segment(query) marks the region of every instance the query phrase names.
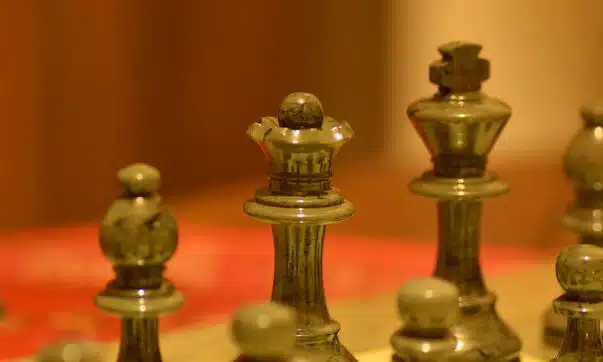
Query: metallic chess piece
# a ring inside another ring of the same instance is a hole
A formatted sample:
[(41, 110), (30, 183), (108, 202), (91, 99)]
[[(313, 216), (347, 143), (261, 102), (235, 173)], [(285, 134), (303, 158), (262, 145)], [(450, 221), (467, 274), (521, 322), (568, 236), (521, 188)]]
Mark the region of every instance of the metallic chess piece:
[(594, 245), (585, 244), (571, 246), (558, 255), (556, 263), (556, 277), (559, 284), (566, 293), (554, 300), (553, 305), (554, 311), (564, 316), (567, 320), (565, 336), (558, 354), (555, 360), (568, 362), (589, 361), (594, 362), (603, 361), (603, 343), (601, 339), (600, 322), (603, 317), (603, 249)]
[(479, 58), (480, 45), (460, 42), (454, 42), (439, 47), (442, 59), (430, 65), (429, 80), (439, 86), (438, 92), (432, 97), (414, 102), (407, 108), (407, 114), (432, 156), (433, 169), (410, 183), (410, 190), (415, 193), (437, 199), (439, 239), (435, 276), (452, 282), (459, 288), (461, 315), (459, 323), (452, 329), (458, 340), (457, 352), (479, 351), (470, 355), (467, 360), (517, 360), (522, 346), (520, 339), (499, 317), (495, 307), (496, 296), (486, 288), (482, 275), (479, 258), (479, 234), (482, 205), (481, 199), (500, 195), (508, 191), (508, 186), (498, 180), (496, 174), (486, 171), (487, 157), (511, 116), (511, 108), (503, 102), (489, 97), (481, 91), (481, 83), (489, 78), (489, 60)]
[(183, 303), (183, 296), (163, 276), (165, 264), (173, 255), (177, 248), (178, 236), (177, 222), (163, 203), (159, 194), (160, 180), (159, 172), (153, 167), (143, 164), (135, 164), (119, 171), (118, 178), (123, 186), (123, 194), (111, 205), (100, 226), (100, 245), (104, 254), (114, 266), (115, 277), (96, 298), (96, 303), (99, 308), (122, 317), (122, 332), (118, 360), (122, 362), (131, 361), (160, 362), (161, 358), (158, 336), (159, 315), (177, 310)]
[(399, 314), (402, 320), (402, 327), (391, 336), (390, 343), (394, 352), (392, 358), (392, 362), (407, 362), (411, 361), (424, 362), (440, 362), (449, 361), (450, 357), (454, 355), (457, 341), (451, 330), (454, 325), (458, 323), (459, 311), (458, 302), (459, 292), (455, 285), (440, 278), (422, 278), (409, 281), (398, 292), (397, 301)]
[(242, 353), (236, 360), (237, 362), (288, 361), (296, 360), (294, 353), (295, 347), (296, 315), (292, 308), (272, 302), (264, 304), (242, 307), (234, 315), (231, 329), (233, 338)]
[(60, 342), (54, 343), (47, 346), (37, 353), (34, 360), (37, 362), (99, 362), (104, 361), (99, 351), (88, 344), (74, 341), (62, 341)]
[[(591, 244), (603, 247), (603, 101), (584, 106), (581, 110), (581, 116), (584, 121), (584, 127), (572, 140), (565, 154), (564, 163), (565, 173), (574, 184), (574, 202), (568, 209), (563, 219), (563, 223), (566, 228), (578, 234), (580, 244)], [(545, 313), (544, 326), (544, 341), (552, 347), (558, 348), (563, 341), (566, 323), (564, 315), (556, 314), (551, 308)]]
[(357, 361), (338, 340), (339, 324), (330, 317), (327, 307), (323, 285), (322, 264), (323, 246), (327, 224), (343, 221), (353, 215), (354, 208), (331, 184), (333, 158), (338, 151), (354, 134), (347, 122), (339, 122), (324, 115), (320, 101), (313, 95), (305, 93), (292, 93), (281, 102), (278, 117), (265, 117), (252, 124), (247, 133), (263, 150), (269, 163), (269, 187), (257, 191), (253, 200), (244, 203), (244, 212), (261, 221), (272, 224), (275, 255), (275, 267), (272, 291), (272, 301), (293, 307), (297, 312), (296, 349), (300, 352), (305, 351), (311, 355), (313, 360), (328, 361)]

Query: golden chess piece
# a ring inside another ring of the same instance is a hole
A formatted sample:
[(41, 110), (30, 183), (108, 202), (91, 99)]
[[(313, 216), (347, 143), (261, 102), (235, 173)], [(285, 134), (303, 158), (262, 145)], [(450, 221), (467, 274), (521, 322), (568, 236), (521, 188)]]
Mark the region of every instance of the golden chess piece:
[(122, 320), (122, 328), (118, 360), (120, 362), (140, 361), (149, 362), (161, 362), (161, 355), (159, 345), (159, 316), (177, 310), (183, 303), (183, 296), (163, 275), (166, 262), (170, 260), (177, 248), (178, 238), (177, 222), (171, 213), (163, 203), (158, 193), (161, 182), (159, 172), (153, 167), (143, 164), (135, 164), (119, 171), (118, 178), (123, 187), (123, 193), (110, 207), (100, 226), (100, 245), (103, 252), (113, 265), (115, 277), (95, 299), (97, 306), (107, 312), (121, 316)]
[(397, 300), (398, 311), (402, 322), (402, 327), (393, 334), (390, 341), (393, 351), (392, 362), (442, 362), (449, 361), (455, 352), (457, 340), (451, 329), (458, 322), (459, 312), (458, 302), (459, 292), (453, 283), (437, 278), (419, 278), (408, 282), (398, 291)]
[[(511, 116), (511, 108), (502, 101), (489, 97), (481, 91), (482, 83), (490, 77), (490, 62), (479, 57), (480, 45), (461, 42), (452, 42), (439, 47), (442, 59), (431, 64), (429, 71), (430, 81), (438, 86), (438, 92), (431, 97), (414, 102), (407, 109), (408, 117), (431, 154), (433, 169), (425, 173), (410, 184), (411, 191), (423, 196), (437, 199), (438, 227), (438, 251), (434, 276), (450, 281), (459, 289), (460, 320), (452, 329), (458, 340), (457, 352), (464, 355), (467, 361), (495, 360), (500, 361), (518, 360), (522, 344), (516, 333), (499, 317), (495, 306), (496, 296), (486, 288), (481, 269), (479, 255), (482, 199), (503, 194), (508, 191), (508, 186), (497, 179), (495, 174), (486, 170), (488, 155)], [(466, 355), (467, 351), (480, 352)]]
[(281, 103), (277, 117), (264, 117), (250, 126), (247, 133), (263, 150), (269, 163), (269, 186), (255, 192), (255, 197), (244, 204), (244, 211), (255, 219), (272, 224), (272, 229), (275, 257), (275, 267), (271, 301), (293, 307), (297, 313), (296, 346), (298, 354), (307, 353), (316, 361), (357, 361), (338, 339), (340, 324), (332, 319), (328, 311), (323, 283), (322, 259), (326, 225), (342, 221), (352, 216), (354, 208), (331, 184), (333, 158), (339, 150), (354, 134), (347, 122), (340, 122), (325, 116), (320, 102), (314, 95), (306, 93), (294, 93), (287, 96)]
[(556, 277), (559, 284), (565, 293), (553, 301), (553, 308), (555, 312), (565, 317), (567, 322), (563, 341), (555, 361), (572, 362), (580, 362), (584, 361), (595, 362), (603, 362), (603, 343), (601, 339), (600, 321), (603, 317), (603, 249), (597, 246), (586, 244), (571, 246), (559, 253), (556, 262)]
[(295, 343), (296, 319), (295, 312), (292, 308), (272, 302), (263, 304), (246, 306), (236, 311), (232, 321), (231, 330), (233, 339), (241, 353), (235, 362), (270, 362), (279, 361), (283, 362), (297, 360), (295, 353)]
[(98, 350), (89, 344), (78, 341), (63, 341), (51, 344), (39, 351), (34, 358), (35, 362), (99, 362), (103, 361), (102, 355), (100, 354)]
[[(580, 113), (585, 125), (571, 141), (564, 157), (564, 167), (566, 175), (574, 184), (574, 199), (573, 204), (569, 206), (563, 220), (565, 228), (579, 235), (579, 244), (590, 244), (603, 247), (603, 102), (595, 102), (582, 107)], [(555, 348), (559, 348), (563, 340), (566, 326), (566, 319), (563, 315), (554, 313), (552, 309), (548, 309), (545, 314), (544, 325), (544, 339), (547, 344)]]

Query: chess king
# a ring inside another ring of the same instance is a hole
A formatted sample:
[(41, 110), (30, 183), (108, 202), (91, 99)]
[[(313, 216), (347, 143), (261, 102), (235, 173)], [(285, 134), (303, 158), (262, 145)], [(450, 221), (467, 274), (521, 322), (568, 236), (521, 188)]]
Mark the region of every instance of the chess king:
[(437, 199), (438, 221), (438, 252), (434, 276), (453, 282), (459, 290), (460, 321), (452, 329), (458, 341), (456, 350), (467, 361), (495, 360), (499, 361), (518, 360), (522, 345), (517, 335), (499, 317), (495, 307), (496, 296), (486, 288), (482, 274), (479, 259), (479, 231), (482, 206), (481, 199), (502, 194), (508, 190), (508, 186), (498, 180), (495, 174), (486, 171), (487, 157), (511, 116), (511, 108), (503, 102), (489, 97), (481, 91), (482, 82), (489, 78), (489, 61), (479, 57), (481, 45), (459, 42), (454, 42), (439, 47), (442, 59), (433, 63), (429, 69), (430, 81), (438, 86), (438, 91), (434, 96), (414, 102), (407, 109), (408, 116), (432, 156), (433, 169), (413, 181), (409, 187), (414, 193)]
[(256, 191), (254, 199), (245, 203), (244, 210), (247, 214), (261, 221), (272, 224), (275, 256), (275, 266), (271, 300), (292, 307), (297, 312), (296, 333), (296, 349), (298, 354), (308, 356), (315, 361), (357, 361), (338, 339), (339, 324), (330, 317), (327, 307), (323, 285), (322, 256), (326, 225), (344, 220), (352, 216), (354, 208), (331, 184), (333, 158), (341, 147), (354, 135), (347, 122), (339, 122), (324, 115), (321, 103), (315, 96), (307, 93), (293, 93), (286, 97), (280, 105), (278, 117), (265, 117), (249, 126), (248, 134), (262, 149), (269, 163), (269, 187)]

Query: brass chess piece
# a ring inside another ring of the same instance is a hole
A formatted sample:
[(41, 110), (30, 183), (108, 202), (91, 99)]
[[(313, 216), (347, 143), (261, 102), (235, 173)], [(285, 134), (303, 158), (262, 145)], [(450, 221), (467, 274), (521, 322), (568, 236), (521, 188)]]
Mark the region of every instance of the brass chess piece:
[(554, 312), (564, 316), (567, 320), (566, 329), (561, 347), (555, 361), (574, 362), (588, 361), (593, 362), (603, 361), (603, 343), (601, 339), (600, 321), (603, 317), (603, 255), (603, 249), (594, 245), (585, 244), (572, 246), (564, 250), (558, 255), (556, 263), (556, 277), (559, 284), (565, 293), (553, 301)]
[(397, 300), (398, 311), (402, 321), (402, 327), (393, 334), (390, 341), (393, 351), (392, 362), (442, 362), (449, 361), (454, 354), (457, 342), (456, 338), (450, 329), (458, 322), (459, 312), (458, 302), (459, 292), (455, 285), (440, 278), (421, 278), (409, 281), (398, 291)]
[(328, 311), (323, 283), (322, 264), (323, 247), (327, 224), (343, 221), (353, 215), (354, 208), (331, 184), (333, 158), (339, 150), (354, 134), (347, 122), (339, 122), (324, 115), (321, 103), (315, 96), (307, 93), (294, 93), (287, 96), (280, 105), (278, 117), (265, 117), (252, 124), (248, 130), (249, 137), (260, 145), (269, 163), (269, 186), (255, 192), (255, 197), (244, 204), (244, 211), (256, 219), (272, 224), (275, 259), (272, 301), (293, 307), (297, 314), (296, 337), (296, 350), (311, 355), (313, 360), (328, 361), (357, 361), (340, 342), (338, 336), (340, 325), (332, 319)]
[[(569, 206), (563, 220), (564, 226), (569, 230), (578, 234), (580, 244), (591, 244), (603, 247), (603, 102), (587, 104), (581, 108), (581, 116), (584, 122), (584, 127), (571, 141), (564, 157), (564, 167), (566, 175), (574, 184), (574, 199), (573, 204)], [(554, 313), (552, 309), (548, 309), (545, 314), (544, 325), (544, 339), (547, 344), (558, 349), (563, 341), (566, 325), (566, 319), (563, 315)]]
[(178, 238), (177, 222), (162, 201), (158, 193), (161, 181), (159, 172), (154, 168), (145, 164), (135, 164), (119, 171), (118, 178), (123, 186), (123, 193), (110, 207), (100, 226), (100, 245), (103, 252), (113, 265), (115, 277), (95, 299), (97, 306), (107, 312), (121, 316), (122, 326), (118, 362), (161, 362), (161, 355), (159, 345), (159, 316), (177, 310), (183, 303), (183, 296), (172, 284), (163, 277), (166, 262), (172, 257), (177, 248)]
[(270, 362), (279, 361), (283, 362), (297, 360), (294, 355), (295, 345), (296, 316), (292, 308), (272, 302), (265, 304), (246, 306), (236, 311), (232, 321), (231, 331), (233, 338), (241, 353), (235, 362)]
[(452, 330), (458, 339), (457, 352), (462, 355), (469, 351), (480, 352), (470, 354), (467, 360), (518, 360), (522, 344), (518, 337), (499, 316), (495, 307), (496, 296), (486, 288), (482, 274), (479, 257), (482, 199), (503, 194), (508, 191), (508, 186), (497, 179), (494, 173), (486, 171), (487, 157), (511, 116), (511, 108), (503, 102), (489, 97), (481, 91), (482, 83), (489, 78), (490, 68), (489, 61), (479, 57), (480, 45), (461, 42), (453, 42), (439, 47), (442, 59), (431, 64), (429, 71), (430, 81), (438, 86), (438, 91), (434, 96), (414, 102), (407, 108), (407, 114), (432, 156), (433, 169), (411, 182), (410, 190), (423, 196), (437, 199), (438, 227), (438, 252), (434, 276), (450, 281), (459, 288), (460, 321)]
[(103, 360), (102, 356), (97, 349), (86, 343), (73, 341), (62, 341), (60, 342), (51, 344), (41, 350), (34, 358), (35, 362), (102, 362)]

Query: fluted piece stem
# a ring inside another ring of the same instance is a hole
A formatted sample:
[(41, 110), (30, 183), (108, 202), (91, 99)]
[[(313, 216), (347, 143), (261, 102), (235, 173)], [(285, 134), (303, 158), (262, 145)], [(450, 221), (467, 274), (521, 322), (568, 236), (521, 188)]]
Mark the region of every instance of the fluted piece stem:
[(159, 325), (158, 318), (154, 317), (147, 317), (143, 318), (122, 318), (122, 336), (119, 351), (118, 362), (161, 362), (162, 360), (159, 345)]
[(465, 296), (470, 293), (474, 295), (483, 295), (487, 293), (479, 261), (480, 227), (482, 208), (482, 201), (439, 201), (437, 205), (438, 213), (438, 230), (439, 234), (438, 241), (438, 253), (435, 276), (451, 281), (458, 287), (461, 296)]
[(334, 328), (334, 323), (330, 317), (327, 307), (323, 283), (322, 266), (324, 238), (326, 229), (325, 225), (282, 224), (272, 225), (275, 253), (275, 260), (274, 279), (271, 300), (295, 307), (298, 314), (297, 321), (297, 334), (312, 338), (325, 338), (336, 333), (339, 328)]

